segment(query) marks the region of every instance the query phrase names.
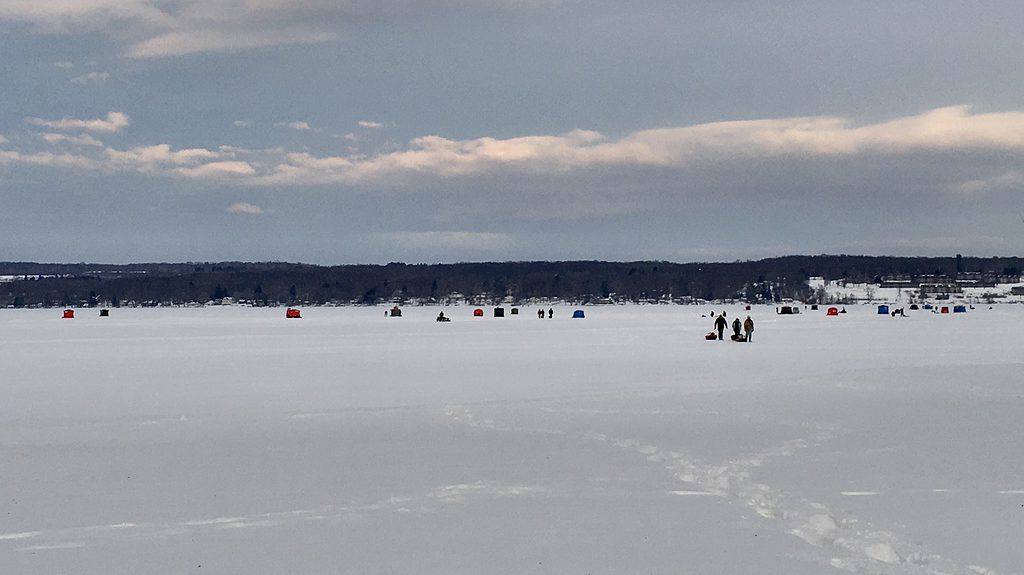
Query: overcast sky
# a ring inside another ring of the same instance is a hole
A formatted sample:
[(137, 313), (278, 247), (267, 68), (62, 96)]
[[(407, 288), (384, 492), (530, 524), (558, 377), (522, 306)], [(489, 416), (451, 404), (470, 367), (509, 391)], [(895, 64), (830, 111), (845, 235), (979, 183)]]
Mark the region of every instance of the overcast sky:
[(287, 260), (320, 263), (550, 259), (734, 260), (797, 253), (1020, 255), (1024, 250), (1024, 2), (735, 2), (518, 0), (0, 0), (0, 260), (83, 261)]

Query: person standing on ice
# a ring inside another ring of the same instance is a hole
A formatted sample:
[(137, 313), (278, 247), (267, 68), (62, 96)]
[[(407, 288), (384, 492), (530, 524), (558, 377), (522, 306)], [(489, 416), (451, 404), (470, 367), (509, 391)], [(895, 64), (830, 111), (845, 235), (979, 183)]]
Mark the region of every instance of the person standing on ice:
[(746, 342), (752, 342), (752, 333), (754, 329), (754, 323), (749, 314), (743, 323), (743, 327), (745, 334), (746, 338)]
[(551, 308), (549, 308), (548, 313), (548, 317), (549, 319), (553, 318), (553, 309)]
[(723, 340), (724, 331), (727, 325), (727, 320), (725, 319), (725, 315), (723, 312), (715, 321), (715, 328), (717, 331), (718, 336), (718, 340)]
[(538, 309), (538, 318), (543, 319), (545, 318), (545, 314), (543, 309)]
[(737, 317), (733, 320), (732, 326), (735, 338), (738, 339), (740, 335), (741, 331), (741, 320)]

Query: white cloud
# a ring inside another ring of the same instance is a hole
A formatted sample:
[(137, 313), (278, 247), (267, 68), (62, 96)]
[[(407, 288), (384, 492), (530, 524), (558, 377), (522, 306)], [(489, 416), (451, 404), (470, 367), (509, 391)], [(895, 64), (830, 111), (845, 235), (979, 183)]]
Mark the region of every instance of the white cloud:
[(71, 154), (55, 154), (48, 152), (22, 153), (17, 151), (0, 151), (0, 165), (9, 164), (23, 164), (36, 166), (93, 170), (100, 169), (100, 165), (93, 159), (83, 156)]
[(239, 128), (250, 128), (254, 126), (254, 122), (250, 120), (235, 120), (232, 125)]
[(270, 46), (324, 42), (335, 38), (336, 23), (362, 11), (377, 10), (370, 1), (361, 8), (353, 9), (354, 1), (311, 0), (296, 2), (288, 0), (179, 0), (172, 2), (156, 0), (3, 0), (0, 4), (0, 21), (24, 22), (43, 33), (64, 33), (103, 32), (116, 42), (124, 45), (125, 55), (134, 58), (168, 57), (204, 52), (228, 52)]
[[(108, 149), (87, 155), (85, 162), (39, 156), (35, 162), (87, 166), (114, 171), (131, 170), (155, 175), (239, 182), (247, 185), (288, 186), (351, 184), (366, 185), (420, 182), (424, 178), (457, 178), (500, 173), (509, 175), (570, 174), (601, 168), (668, 168), (682, 170), (768, 158), (800, 163), (820, 158), (873, 158), (917, 154), (948, 154), (954, 160), (967, 152), (1024, 153), (1024, 111), (973, 114), (968, 107), (958, 106), (861, 126), (842, 117), (806, 117), (718, 122), (638, 131), (616, 138), (592, 131), (576, 130), (564, 134), (456, 140), (435, 136), (417, 137), (402, 149), (367, 156), (351, 149), (344, 155), (319, 155), (308, 152), (291, 152), (278, 148), (255, 150), (223, 146), (215, 150), (203, 148), (173, 149), (170, 145), (138, 146), (124, 150)], [(64, 119), (55, 121), (28, 119), (30, 123), (68, 130), (115, 131), (128, 124), (127, 116), (113, 112), (103, 120)], [(957, 189), (967, 193), (997, 186), (1019, 185), (1024, 179), (1012, 164), (1006, 173), (992, 178), (959, 183)], [(97, 147), (95, 142), (53, 134), (41, 136), (51, 143), (69, 143)], [(305, 132), (313, 129), (307, 123), (297, 121), (288, 127)], [(6, 162), (30, 162), (8, 156)]]
[(74, 63), (67, 61), (59, 61), (54, 63), (55, 67), (63, 69), (71, 69), (75, 67)]
[(209, 28), (203, 29), (173, 31), (150, 38), (132, 45), (128, 50), (127, 55), (132, 58), (140, 59), (183, 55), (206, 52), (233, 52), (255, 48), (293, 44), (309, 44), (325, 42), (336, 38), (336, 34), (305, 28), (295, 28), (280, 30), (236, 29)]
[(383, 127), (384, 125), (378, 122), (366, 120), (362, 120), (357, 122), (358, 126), (369, 129), (378, 129)]
[(193, 167), (182, 167), (174, 169), (174, 173), (188, 178), (197, 179), (212, 179), (235, 178), (255, 175), (255, 170), (249, 163), (242, 161), (218, 161), (198, 165)]
[(244, 202), (238, 202), (230, 205), (227, 209), (228, 212), (235, 214), (256, 215), (260, 215), (264, 213), (264, 210), (259, 206)]
[(44, 133), (39, 136), (47, 142), (51, 144), (56, 144), (65, 143), (82, 146), (103, 147), (103, 143), (89, 134), (83, 134), (78, 136), (56, 133)]
[(285, 127), (301, 131), (309, 131), (313, 129), (307, 122), (303, 121), (293, 121), (291, 122), (279, 122), (274, 124), (274, 126), (279, 127)]
[[(0, 153), (0, 164), (17, 164), (79, 169), (112, 173), (133, 172), (162, 177), (177, 177), (200, 180), (226, 181), (255, 176), (256, 170), (249, 162), (230, 159), (236, 152), (232, 151), (214, 151), (202, 148), (193, 148), (176, 150), (166, 143), (157, 145), (135, 147), (127, 150), (105, 148), (100, 152), (72, 154), (55, 154), (47, 152), (26, 153), (17, 151), (7, 151)], [(96, 148), (103, 145), (87, 134), (79, 137), (47, 133), (39, 136), (52, 144), (69, 143)]]
[(105, 82), (110, 78), (110, 74), (107, 72), (96, 72), (94, 71), (74, 77), (69, 82), (73, 84), (84, 85), (97, 84), (101, 84)]
[(8, 141), (1, 133), (0, 135), (0, 144), (4, 144), (9, 142)]
[(135, 147), (124, 151), (108, 148), (105, 152), (110, 164), (119, 167), (126, 167), (143, 171), (154, 171), (166, 166), (193, 166), (204, 161), (221, 159), (222, 153), (202, 148), (194, 148), (178, 150), (173, 150), (169, 144), (159, 144), (159, 145)]
[(795, 160), (815, 158), (979, 150), (1024, 151), (1024, 112), (972, 114), (968, 106), (955, 106), (880, 123), (857, 126), (849, 119), (838, 117), (810, 117), (716, 122), (691, 126), (638, 131), (615, 140), (594, 131), (576, 130), (565, 134), (517, 137), (504, 139), (485, 137), (467, 140), (452, 140), (437, 136), (426, 136), (412, 140), (406, 149), (369, 157), (338, 156), (318, 157), (304, 153), (288, 155), (260, 181), (267, 184), (356, 182), (414, 174), (450, 177), (506, 170), (528, 173), (562, 173), (602, 166), (688, 167), (702, 164), (785, 156)]
[(522, 2), (495, 2), (491, 0), (403, 0), (396, 2), (372, 0), (173, 0), (0, 0), (0, 21), (25, 23), (38, 32), (72, 34), (100, 32), (122, 47), (125, 55), (134, 58), (158, 58), (208, 52), (229, 52), (273, 46), (320, 43), (333, 40), (345, 23), (370, 18), (392, 18), (404, 12), (418, 13), (451, 9), (465, 3), (496, 7), (515, 7)]
[(161, 11), (153, 0), (4, 0), (0, 5), (0, 20), (28, 23), (41, 32), (54, 33), (63, 33), (110, 30), (111, 25), (119, 22), (132, 24), (142, 27), (154, 27), (170, 25), (169, 15)]
[(119, 112), (109, 112), (104, 119), (92, 119), (84, 120), (65, 117), (59, 120), (48, 120), (30, 117), (25, 119), (27, 123), (59, 130), (80, 130), (111, 133), (117, 132), (130, 125), (130, 119), (126, 114)]

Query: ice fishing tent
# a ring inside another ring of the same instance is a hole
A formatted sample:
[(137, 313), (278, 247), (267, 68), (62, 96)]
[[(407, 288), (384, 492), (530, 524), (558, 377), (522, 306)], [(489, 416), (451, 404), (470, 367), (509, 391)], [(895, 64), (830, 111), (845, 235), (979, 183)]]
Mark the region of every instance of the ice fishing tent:
[(799, 308), (794, 306), (782, 306), (777, 309), (777, 314), (782, 315), (790, 315), (799, 314)]
[(495, 307), (493, 311), (493, 314), (496, 318), (505, 316), (505, 312), (504, 308), (500, 307)]
[(286, 318), (292, 319), (301, 318), (301, 310), (294, 308), (286, 308)]
[(919, 310), (919, 308), (918, 304), (911, 304), (910, 307), (911, 310)]
[(819, 309), (819, 305), (817, 304), (812, 304), (811, 306), (811, 310), (817, 310)]
[(927, 303), (923, 305), (923, 309), (926, 310), (931, 310), (933, 309), (933, 305), (931, 304), (927, 304)]
[(953, 308), (953, 313), (966, 313), (967, 309), (965, 305), (955, 305)]
[(888, 305), (880, 305), (879, 304), (877, 313), (880, 315), (887, 315), (891, 312)]
[(483, 317), (484, 315), (484, 310), (479, 308), (478, 308), (473, 311), (473, 316), (476, 317)]
[(513, 315), (518, 315), (519, 313), (519, 309), (515, 307), (513, 307), (512, 309), (511, 307), (510, 314)]
[(950, 308), (947, 306), (942, 306), (939, 313), (946, 314), (950, 313)]
[(101, 309), (99, 312), (99, 317), (109, 317), (110, 313), (110, 309)]
[(746, 305), (745, 308), (746, 311), (750, 311), (751, 309), (751, 305)]
[(393, 317), (401, 317), (402, 315), (402, 311), (397, 305), (392, 307), (390, 311), (390, 316)]
[(573, 312), (572, 318), (576, 319), (580, 319), (585, 318), (585, 314), (583, 309), (578, 309)]
[(63, 312), (62, 318), (65, 319), (72, 319), (75, 317), (74, 314), (74, 310), (70, 309), (65, 309)]
[(826, 314), (828, 316), (838, 316), (839, 312), (838, 308), (834, 307), (829, 307)]

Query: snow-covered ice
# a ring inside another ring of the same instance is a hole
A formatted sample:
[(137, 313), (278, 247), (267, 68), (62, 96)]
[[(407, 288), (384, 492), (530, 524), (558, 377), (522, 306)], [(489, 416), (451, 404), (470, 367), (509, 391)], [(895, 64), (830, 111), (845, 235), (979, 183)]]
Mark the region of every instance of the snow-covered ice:
[[(384, 318), (382, 308), (306, 308), (301, 320), (284, 320), (284, 310), (231, 307), (191, 309), (115, 309), (109, 319), (81, 309), (76, 320), (60, 320), (60, 310), (0, 310), (0, 573), (435, 573), (994, 574), (1024, 573), (1024, 347), (1019, 334), (1024, 306), (999, 305), (952, 316), (911, 311), (908, 318), (879, 317), (870, 306), (847, 306), (848, 315), (826, 318), (823, 311), (776, 317), (773, 307), (754, 306), (755, 343), (705, 342), (711, 306), (595, 306), (579, 321), (561, 306), (552, 320), (537, 320), (534, 307), (504, 319), (470, 317), (472, 307), (444, 307), (452, 323), (434, 323), (439, 308), (408, 307), (403, 318)], [(730, 305), (728, 317), (748, 312)]]

